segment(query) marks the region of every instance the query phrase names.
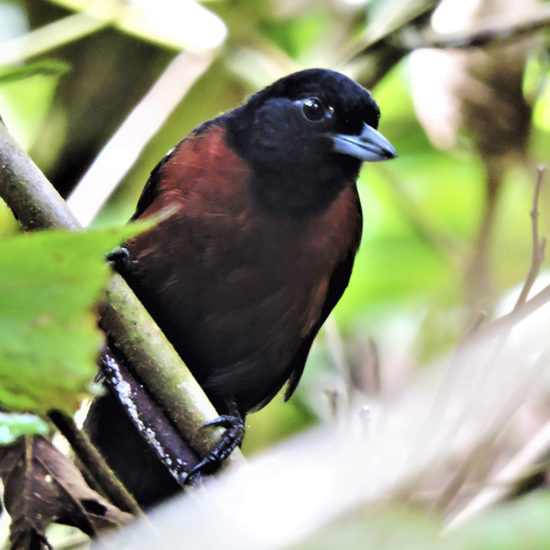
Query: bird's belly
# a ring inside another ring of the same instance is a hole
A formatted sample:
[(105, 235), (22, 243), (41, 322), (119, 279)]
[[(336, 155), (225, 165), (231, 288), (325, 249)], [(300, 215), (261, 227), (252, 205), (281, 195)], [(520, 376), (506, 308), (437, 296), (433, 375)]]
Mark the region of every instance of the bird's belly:
[(315, 309), (314, 294), (319, 285), (315, 269), (305, 269), (302, 263), (295, 258), (275, 257), (265, 251), (240, 246), (234, 249), (230, 246), (215, 252), (196, 251), (194, 261), (184, 262), (180, 260), (169, 265), (165, 263), (154, 279), (155, 285), (133, 285), (136, 292), (217, 407), (223, 409), (223, 399), (228, 396), (236, 399), (242, 411), (253, 408), (280, 389), (290, 374), (289, 365), (299, 346)]

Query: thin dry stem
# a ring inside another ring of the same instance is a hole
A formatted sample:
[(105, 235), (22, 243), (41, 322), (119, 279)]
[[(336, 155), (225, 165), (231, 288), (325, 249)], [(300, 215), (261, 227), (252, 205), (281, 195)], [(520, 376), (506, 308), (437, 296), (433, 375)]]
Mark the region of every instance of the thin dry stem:
[(342, 384), (342, 388), (341, 397), (344, 410), (347, 410), (350, 404), (350, 397), (352, 389), (352, 382), (350, 374), (350, 369), (346, 355), (344, 343), (341, 336), (335, 319), (331, 316), (327, 320), (324, 326), (328, 349), (333, 361)]
[(447, 525), (446, 531), (455, 529), (474, 516), (506, 499), (509, 495), (513, 494), (524, 481), (535, 474), (544, 471), (548, 468), (548, 456), (550, 452), (550, 422), (547, 422), (534, 436), (499, 472), (492, 480), (485, 484), (482, 490), (458, 512), (454, 516)]
[(490, 261), (490, 249), (495, 223), (499, 193), (501, 186), (501, 176), (495, 171), (491, 162), (486, 162), (487, 168), (487, 176), (485, 184), (485, 194), (484, 207), (477, 235), (473, 254), (466, 271), (466, 278), (470, 310), (475, 316), (479, 310), (485, 310), (490, 304), (491, 286)]
[(367, 379), (369, 383), (368, 389), (370, 394), (376, 396), (380, 396), (382, 392), (382, 381), (380, 359), (380, 355), (376, 341), (372, 337), (367, 340), (367, 359), (365, 369), (367, 373)]
[(78, 429), (73, 419), (60, 411), (51, 411), (48, 416), (57, 428), (63, 435), (70, 444), (75, 453), (83, 463), (85, 467), (102, 490), (112, 503), (123, 510), (127, 511), (137, 516), (142, 515), (142, 511), (133, 496), (129, 494), (92, 443), (86, 433)]
[(547, 165), (538, 165), (533, 197), (532, 207), (530, 212), (532, 232), (532, 251), (531, 262), (529, 270), (519, 296), (514, 306), (513, 311), (517, 311), (526, 301), (530, 291), (539, 273), (545, 258), (546, 237), (540, 238), (538, 227), (539, 212), (538, 207), (541, 187), (545, 173), (547, 169)]

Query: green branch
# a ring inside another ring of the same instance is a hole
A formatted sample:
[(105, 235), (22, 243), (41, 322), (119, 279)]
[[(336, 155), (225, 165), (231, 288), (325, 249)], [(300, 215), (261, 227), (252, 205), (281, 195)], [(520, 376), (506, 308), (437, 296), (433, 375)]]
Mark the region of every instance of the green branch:
[[(131, 362), (136, 373), (147, 385), (184, 437), (199, 455), (203, 455), (210, 451), (217, 443), (221, 429), (199, 430), (200, 426), (218, 415), (203, 391), (172, 346), (122, 278), (114, 274), (107, 288), (107, 299), (101, 308), (102, 326), (115, 340), (117, 345)], [(72, 230), (81, 230), (81, 227), (61, 197), (33, 162), (12, 139), (5, 126), (0, 119), (0, 195), (12, 210), (25, 229), (31, 230), (57, 227)], [(242, 456), (237, 449), (229, 459), (229, 463), (239, 460)]]

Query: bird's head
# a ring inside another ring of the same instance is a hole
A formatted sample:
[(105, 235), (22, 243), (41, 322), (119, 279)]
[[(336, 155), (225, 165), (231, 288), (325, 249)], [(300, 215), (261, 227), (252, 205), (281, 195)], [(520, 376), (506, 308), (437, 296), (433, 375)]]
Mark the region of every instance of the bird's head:
[(252, 96), (245, 104), (226, 115), (228, 137), (238, 152), (253, 167), (253, 188), (266, 207), (274, 212), (287, 215), (313, 213), (328, 206), (345, 186), (355, 183), (362, 162), (387, 160), (395, 157), (397, 153), (389, 141), (377, 131), (381, 111), (368, 91), (348, 77), (333, 71), (322, 69), (309, 69), (292, 74), (279, 80)]

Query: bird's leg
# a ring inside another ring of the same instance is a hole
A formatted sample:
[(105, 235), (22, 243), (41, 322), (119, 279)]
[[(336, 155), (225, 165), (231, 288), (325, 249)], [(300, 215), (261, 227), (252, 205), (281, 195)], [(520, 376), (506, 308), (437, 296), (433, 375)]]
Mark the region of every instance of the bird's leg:
[(222, 427), (226, 429), (221, 438), (212, 451), (211, 451), (194, 467), (190, 471), (186, 479), (190, 481), (197, 474), (210, 472), (219, 467), (223, 461), (227, 458), (236, 447), (241, 445), (245, 432), (244, 417), (239, 413), (235, 401), (229, 402), (229, 410), (230, 414), (222, 415), (204, 424), (201, 429), (209, 427)]

